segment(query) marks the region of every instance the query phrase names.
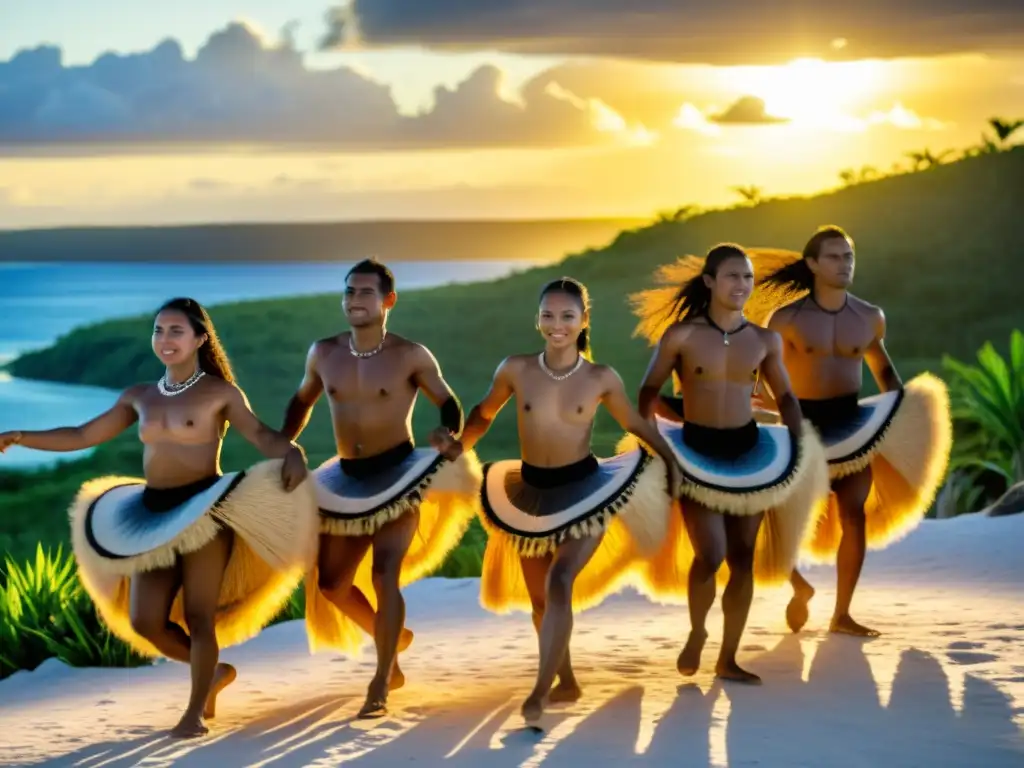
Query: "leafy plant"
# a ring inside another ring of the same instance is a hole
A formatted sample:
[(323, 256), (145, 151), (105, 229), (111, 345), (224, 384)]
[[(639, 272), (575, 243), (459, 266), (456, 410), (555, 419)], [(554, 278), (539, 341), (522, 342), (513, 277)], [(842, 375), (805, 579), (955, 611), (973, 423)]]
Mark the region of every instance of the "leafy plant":
[(977, 353), (977, 364), (966, 364), (948, 356), (943, 357), (943, 365), (949, 373), (953, 416), (965, 428), (963, 437), (958, 435), (950, 469), (977, 473), (988, 472), (995, 473), (1009, 486), (1024, 480), (1024, 333), (1017, 328), (1011, 334), (1008, 358), (1002, 357), (988, 341)]

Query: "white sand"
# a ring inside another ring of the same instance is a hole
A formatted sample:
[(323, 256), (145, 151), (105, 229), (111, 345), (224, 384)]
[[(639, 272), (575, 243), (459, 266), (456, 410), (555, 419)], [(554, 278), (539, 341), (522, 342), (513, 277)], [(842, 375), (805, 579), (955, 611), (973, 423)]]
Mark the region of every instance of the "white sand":
[(223, 653), (239, 670), (239, 681), (225, 692), (208, 738), (177, 743), (162, 736), (176, 721), (188, 695), (188, 668), (171, 662), (137, 670), (69, 669), (55, 662), (0, 682), (0, 762), (19, 765), (130, 766), (389, 766), (410, 764), (477, 767), (670, 765), (675, 766), (928, 766), (1024, 767), (1024, 517), (971, 517), (926, 522), (904, 541), (881, 553), (871, 553), (854, 606), (854, 617), (885, 632), (881, 639), (865, 641), (823, 633), (834, 595), (832, 568), (807, 572), (819, 590), (807, 630), (794, 637), (783, 625), (786, 592), (756, 594), (741, 660), (765, 678), (760, 689), (715, 683), (710, 673), (720, 638), (720, 612), (716, 606), (703, 671), (691, 680), (680, 679), (673, 665), (688, 627), (685, 608), (656, 606), (629, 593), (577, 618), (572, 652), (586, 695), (578, 704), (549, 710), (542, 736), (519, 730), (518, 708), (531, 685), (536, 663), (536, 640), (526, 615), (495, 617), (478, 608), (476, 580), (422, 582), (407, 590), (408, 623), (418, 636), (402, 661), (410, 683), (391, 697), (392, 717), (378, 721), (353, 721), (372, 672), (372, 657), (347, 662), (330, 654), (308, 655), (301, 621), (273, 627), (246, 645)]

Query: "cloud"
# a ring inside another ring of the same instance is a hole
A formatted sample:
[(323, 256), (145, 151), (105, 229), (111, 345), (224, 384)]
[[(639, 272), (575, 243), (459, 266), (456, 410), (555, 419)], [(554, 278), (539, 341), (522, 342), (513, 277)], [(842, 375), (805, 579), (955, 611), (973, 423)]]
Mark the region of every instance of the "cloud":
[(351, 68), (310, 70), (289, 42), (268, 46), (245, 24), (233, 23), (212, 35), (191, 60), (184, 58), (180, 44), (170, 39), (145, 52), (126, 55), (106, 53), (87, 66), (64, 66), (61, 49), (49, 45), (22, 51), (6, 62), (0, 62), (0, 152), (17, 154), (71, 145), (75, 154), (104, 151), (129, 152), (161, 145), (289, 145), (304, 149), (405, 149), (438, 147), (561, 146), (637, 141), (623, 119), (600, 100), (573, 98), (571, 91), (552, 92), (546, 81), (527, 84), (516, 103), (501, 98), (503, 72), (492, 66), (482, 66), (454, 88), (438, 87), (433, 109), (414, 116), (400, 115), (388, 87)]
[(969, 51), (1014, 52), (1024, 41), (1024, 4), (1016, 0), (905, 0), (862, 0), (856, 3), (831, 4), (813, 0), (788, 0), (782, 4), (756, 0), (721, 0), (715, 3), (688, 0), (460, 0), (351, 0), (328, 11), (323, 47), (368, 46), (418, 46), (459, 50), (485, 49), (516, 53), (602, 56), (688, 63), (733, 64), (772, 64), (803, 56), (842, 59), (936, 55)]
[(788, 122), (787, 118), (774, 116), (767, 113), (764, 100), (753, 96), (743, 96), (723, 112), (711, 118), (714, 122), (725, 124), (771, 124)]

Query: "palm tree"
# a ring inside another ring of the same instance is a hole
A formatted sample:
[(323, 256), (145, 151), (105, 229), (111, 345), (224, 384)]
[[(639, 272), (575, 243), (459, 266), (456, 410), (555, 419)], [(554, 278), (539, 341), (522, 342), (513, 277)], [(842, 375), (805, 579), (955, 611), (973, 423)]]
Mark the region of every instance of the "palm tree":
[(998, 118), (990, 118), (989, 123), (995, 133), (999, 143), (1004, 147), (1008, 144), (1010, 137), (1019, 129), (1024, 125), (1024, 119), (1019, 119), (1011, 121)]
[(752, 205), (756, 205), (763, 200), (762, 194), (763, 192), (762, 188), (755, 185), (751, 185), (743, 187), (734, 187), (731, 189), (738, 194), (748, 203)]
[(945, 355), (942, 366), (950, 373), (950, 388), (953, 417), (968, 429), (964, 440), (958, 439), (949, 470), (967, 470), (975, 473), (992, 472), (1002, 477), (1008, 487), (1024, 480), (1024, 333), (1017, 329), (1011, 334), (1008, 358), (1003, 358), (988, 341), (977, 353), (977, 364), (966, 364)]

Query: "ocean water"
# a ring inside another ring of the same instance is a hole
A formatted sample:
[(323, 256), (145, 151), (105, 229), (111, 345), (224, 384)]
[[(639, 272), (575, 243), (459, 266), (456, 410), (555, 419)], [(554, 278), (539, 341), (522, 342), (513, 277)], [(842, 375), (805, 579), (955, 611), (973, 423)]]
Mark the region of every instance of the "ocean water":
[[(152, 312), (168, 298), (187, 295), (207, 305), (243, 300), (338, 292), (339, 298), (350, 263), (169, 264), (165, 263), (34, 263), (0, 262), (0, 364), (28, 350), (44, 347), (76, 327), (108, 319)], [(0, 432), (13, 429), (36, 430), (83, 423), (100, 413), (114, 403), (117, 393), (107, 389), (16, 379), (0, 371)], [(400, 291), (443, 284), (490, 280), (533, 265), (528, 261), (390, 262)], [(0, 469), (48, 465), (80, 455), (48, 453), (16, 447), (0, 456)]]

